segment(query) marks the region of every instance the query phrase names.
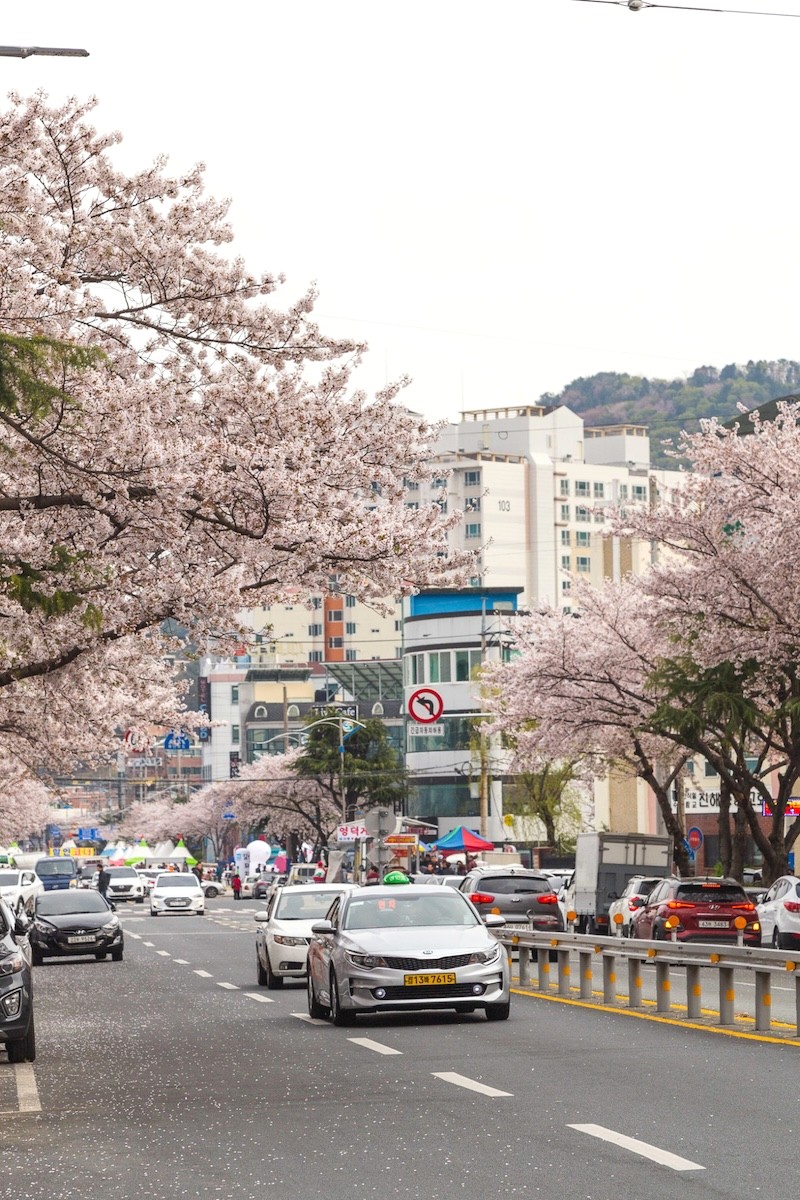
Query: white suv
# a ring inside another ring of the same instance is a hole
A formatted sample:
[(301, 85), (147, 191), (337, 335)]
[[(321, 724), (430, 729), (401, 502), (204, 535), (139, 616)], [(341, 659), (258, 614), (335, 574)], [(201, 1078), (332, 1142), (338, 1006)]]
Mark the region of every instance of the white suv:
[(33, 870), (22, 870), (0, 867), (0, 899), (4, 900), (10, 909), (16, 913), (26, 910), (32, 914), (36, 898), (45, 892), (44, 885)]
[(165, 872), (158, 875), (150, 892), (150, 915), (154, 917), (163, 914), (174, 913), (205, 914), (205, 899), (202, 887), (194, 874), (182, 872)]

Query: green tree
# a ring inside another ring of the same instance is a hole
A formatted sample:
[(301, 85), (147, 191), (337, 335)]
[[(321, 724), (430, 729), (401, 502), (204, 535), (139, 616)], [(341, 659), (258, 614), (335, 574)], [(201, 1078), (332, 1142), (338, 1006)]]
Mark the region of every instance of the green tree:
[(343, 820), (352, 820), (357, 809), (382, 805), (400, 807), (405, 793), (405, 775), (400, 754), (389, 740), (385, 725), (374, 717), (346, 732), (340, 743), (340, 717), (335, 708), (310, 723), (303, 753), (291, 767), (299, 777), (317, 782), (323, 792), (342, 808)]
[(576, 834), (581, 823), (581, 811), (574, 785), (577, 779), (577, 762), (569, 760), (548, 764), (539, 771), (522, 771), (505, 784), (503, 795), (504, 815), (511, 815), (521, 820), (524, 826), (544, 825), (546, 843), (559, 854), (569, 853), (574, 850)]

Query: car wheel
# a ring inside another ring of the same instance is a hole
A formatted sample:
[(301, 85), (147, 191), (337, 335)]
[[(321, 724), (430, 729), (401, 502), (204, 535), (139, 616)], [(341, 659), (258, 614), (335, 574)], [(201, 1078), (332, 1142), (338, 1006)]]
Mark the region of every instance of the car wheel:
[(316, 997), (312, 978), (310, 972), (307, 975), (307, 997), (309, 1017), (316, 1019), (322, 1019), (327, 1015), (325, 1009)]
[(340, 1027), (347, 1026), (351, 1026), (355, 1023), (356, 1015), (352, 1010), (343, 1009), (340, 1005), (338, 987), (334, 971), (332, 970), (330, 980), (330, 1017), (334, 1025)]
[(32, 1016), (26, 1036), (6, 1042), (6, 1048), (9, 1064), (23, 1063), (27, 1059), (32, 1062), (35, 1058), (35, 1036)]
[(112, 949), (111, 953), (111, 957), (112, 961), (117, 962), (123, 961), (123, 947)]
[(159, 915), (156, 909), (151, 908), (150, 911), (150, 916), (152, 917), (156, 917)]
[(794, 942), (790, 935), (782, 933), (776, 929), (774, 934), (777, 938), (776, 945), (778, 949), (787, 950), (792, 949), (795, 943)]
[(510, 1013), (510, 999), (509, 1002), (487, 1005), (485, 1011), (487, 1020), (492, 1021), (497, 1021), (508, 1020)]
[(203, 908), (204, 909), (197, 910), (197, 915), (205, 916), (205, 909)]
[(142, 897), (140, 897), (135, 899), (137, 904), (143, 904), (144, 902), (144, 898)]
[(277, 975), (272, 971), (268, 948), (266, 951), (266, 963), (267, 989), (274, 990), (283, 987), (283, 977)]
[(106, 959), (108, 953), (104, 950), (95, 952), (95, 957), (97, 961), (101, 961)]
[(220, 891), (215, 887), (211, 887), (207, 889), (205, 894), (209, 898), (214, 898), (218, 896)]
[(44, 959), (41, 951), (34, 947), (32, 947), (31, 951), (32, 961), (32, 965), (37, 966), (42, 964)]
[(257, 981), (260, 986), (268, 986), (268, 977), (257, 950)]

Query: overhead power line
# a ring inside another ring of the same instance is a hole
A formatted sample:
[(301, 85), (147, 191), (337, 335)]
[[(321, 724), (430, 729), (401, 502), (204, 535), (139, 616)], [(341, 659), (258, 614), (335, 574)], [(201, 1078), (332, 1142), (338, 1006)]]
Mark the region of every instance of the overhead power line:
[(625, 7), (632, 11), (639, 11), (652, 8), (670, 9), (686, 11), (695, 11), (758, 16), (800, 18), (800, 13), (789, 13), (769, 12), (757, 10), (746, 10), (689, 5), (652, 3), (648, 0), (575, 0), (575, 2), (586, 2), (608, 4)]

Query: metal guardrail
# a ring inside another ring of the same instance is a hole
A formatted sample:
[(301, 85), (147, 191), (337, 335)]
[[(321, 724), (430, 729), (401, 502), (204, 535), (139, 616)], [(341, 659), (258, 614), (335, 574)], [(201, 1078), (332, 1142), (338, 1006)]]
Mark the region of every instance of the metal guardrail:
[[(795, 1036), (800, 1037), (800, 955), (794, 958), (781, 951), (741, 945), (682, 943), (675, 941), (649, 941), (611, 936), (599, 937), (574, 933), (553, 934), (519, 930), (496, 930), (498, 938), (507, 948), (519, 950), (519, 982), (521, 986), (530, 985), (531, 968), (535, 963), (540, 991), (567, 997), (572, 994), (571, 953), (577, 952), (579, 971), (579, 999), (589, 1001), (594, 1000), (592, 963), (599, 955), (603, 959), (603, 1003), (620, 1007), (616, 990), (618, 961), (623, 960), (627, 963), (628, 1007), (632, 1009), (644, 1008), (641, 968), (648, 963), (656, 967), (656, 1012), (674, 1015), (671, 1000), (671, 970), (678, 968), (686, 971), (687, 1020), (701, 1020), (701, 971), (716, 971), (718, 975), (719, 1001), (719, 1026), (734, 1025), (736, 972), (755, 976), (755, 1031), (768, 1033), (772, 1027), (772, 984), (774, 976), (795, 975)], [(551, 975), (551, 954), (556, 955), (557, 977), (554, 984)]]

